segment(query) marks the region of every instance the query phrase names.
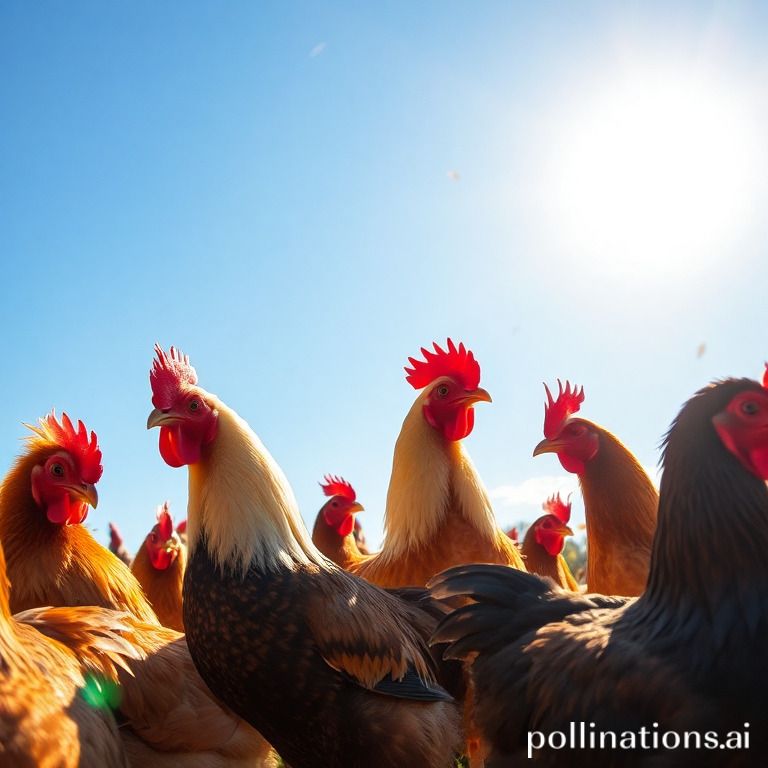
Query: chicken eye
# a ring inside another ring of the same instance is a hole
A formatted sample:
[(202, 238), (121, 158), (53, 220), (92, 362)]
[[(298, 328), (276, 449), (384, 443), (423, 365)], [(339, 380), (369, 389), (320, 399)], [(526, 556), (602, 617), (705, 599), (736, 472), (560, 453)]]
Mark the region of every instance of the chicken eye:
[(189, 410), (193, 412), (197, 411), (200, 407), (200, 403), (197, 399), (190, 401), (189, 406)]
[(741, 405), (741, 409), (743, 413), (749, 416), (755, 415), (759, 409), (758, 405), (752, 401), (746, 401)]
[(436, 390), (438, 397), (443, 398), (448, 395), (449, 389), (448, 384), (443, 384), (438, 386)]
[(64, 469), (62, 464), (58, 463), (51, 464), (50, 470), (52, 475), (59, 478), (64, 476)]

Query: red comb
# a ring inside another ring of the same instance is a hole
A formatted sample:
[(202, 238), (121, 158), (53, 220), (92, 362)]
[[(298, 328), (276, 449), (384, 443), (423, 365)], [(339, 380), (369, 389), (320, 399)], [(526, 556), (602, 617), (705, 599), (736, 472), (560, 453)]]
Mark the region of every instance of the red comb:
[(167, 355), (159, 345), (155, 344), (156, 358), (153, 363), (150, 373), (150, 383), (153, 393), (152, 402), (155, 407), (161, 409), (167, 409), (172, 406), (180, 387), (184, 384), (195, 385), (198, 381), (196, 372), (189, 362), (189, 357), (171, 345)]
[(322, 489), (326, 496), (341, 496), (346, 498), (353, 502), (356, 500), (356, 494), (351, 484), (340, 477), (331, 475), (324, 476), (325, 483), (320, 483)]
[(570, 382), (566, 381), (565, 389), (558, 378), (558, 386), (559, 390), (557, 400), (553, 400), (552, 395), (546, 383), (544, 384), (547, 396), (547, 401), (545, 405), (544, 434), (547, 439), (553, 439), (559, 432), (567, 418), (580, 410), (580, 406), (584, 399), (583, 387), (571, 389)]
[(562, 523), (567, 524), (570, 518), (571, 510), (571, 503), (570, 498), (564, 502), (561, 498), (559, 493), (551, 496), (543, 503), (542, 507), (544, 511), (557, 517)]
[(449, 376), (457, 380), (467, 391), (475, 389), (479, 386), (480, 376), (480, 367), (472, 352), (466, 349), (462, 342), (456, 347), (450, 337), (447, 341), (447, 351), (442, 349), (437, 343), (433, 341), (434, 353), (422, 347), (421, 350), (424, 360), (418, 360), (412, 357), (408, 358), (411, 368), (405, 367), (406, 379), (415, 389), (422, 389), (436, 379), (442, 376)]
[(762, 382), (763, 387), (768, 388), (768, 363), (765, 363), (765, 370)]
[(89, 437), (88, 432), (82, 421), (78, 421), (78, 426), (76, 431), (67, 414), (63, 412), (61, 424), (56, 419), (55, 410), (40, 420), (38, 426), (27, 425), (36, 435), (68, 452), (77, 460), (83, 481), (96, 484), (104, 471), (101, 464), (102, 454), (98, 447), (96, 434), (92, 430)]
[(173, 523), (169, 508), (169, 504), (166, 500), (162, 506), (158, 508), (157, 515), (157, 521), (159, 529), (159, 534), (162, 540), (167, 540), (171, 538), (173, 534)]
[(177, 533), (182, 534), (186, 533), (187, 527), (187, 519), (183, 519), (185, 520), (180, 521), (177, 526), (176, 529)]

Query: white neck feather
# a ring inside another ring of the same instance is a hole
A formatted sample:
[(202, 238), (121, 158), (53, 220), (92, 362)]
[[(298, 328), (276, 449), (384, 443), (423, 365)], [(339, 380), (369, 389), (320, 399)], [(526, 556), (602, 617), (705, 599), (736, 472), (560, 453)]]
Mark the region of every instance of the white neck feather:
[(218, 410), (218, 427), (216, 437), (203, 460), (189, 467), (188, 540), (190, 556), (194, 551), (204, 531), (208, 549), (216, 564), (246, 570), (251, 566), (262, 571), (271, 571), (300, 564), (327, 566), (327, 562), (313, 545), (299, 512), (295, 496), (282, 470), (247, 423), (217, 398), (206, 393), (206, 401)]
[(416, 400), (405, 419), (395, 447), (392, 472), (387, 497), (385, 517), (386, 542), (381, 555), (397, 557), (430, 544), (445, 519), (451, 505), (484, 536), (491, 539), (497, 534), (497, 525), (490, 500), (483, 484), (461, 441), (449, 441), (437, 430), (427, 423), (422, 413), (423, 401), (427, 395), (425, 391)]

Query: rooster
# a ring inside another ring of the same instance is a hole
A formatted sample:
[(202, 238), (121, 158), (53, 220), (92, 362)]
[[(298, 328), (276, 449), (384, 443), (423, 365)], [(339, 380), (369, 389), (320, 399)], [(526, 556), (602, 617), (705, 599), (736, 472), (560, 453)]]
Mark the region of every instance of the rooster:
[(682, 408), (665, 439), (658, 520), (647, 590), (637, 599), (595, 595), (574, 596), (533, 575), (486, 566), (457, 567), (438, 576), (430, 588), (437, 599), (470, 599), (474, 602), (451, 613), (434, 636), (436, 641), (451, 643), (446, 655), (472, 661), (472, 677), (482, 694), (476, 713), (491, 750), (490, 766), (524, 765), (531, 732), (567, 731), (572, 721), (586, 722), (596, 731), (634, 732), (657, 725), (661, 731), (708, 733), (744, 732), (746, 722), (752, 725), (750, 749), (742, 753), (700, 750), (601, 751), (599, 764), (583, 752), (539, 750), (537, 766), (594, 764), (616, 766), (750, 766), (763, 764), (768, 744), (764, 698), (768, 683), (768, 500), (768, 374), (762, 385), (750, 379), (726, 379), (700, 390)]
[(352, 566), (351, 571), (382, 587), (423, 586), (431, 576), (452, 565), (473, 562), (501, 563), (525, 570), (518, 548), (499, 528), (486, 490), (461, 442), (474, 429), (474, 404), (491, 400), (489, 393), (480, 387), (480, 368), (472, 352), (448, 339), (446, 351), (434, 343), (434, 353), (422, 348), (424, 360), (409, 358), (410, 368), (405, 368), (407, 381), (417, 390), (422, 390), (405, 419), (395, 447), (392, 472), (386, 501), (385, 524), (386, 537), (381, 551)]
[(363, 558), (354, 535), (354, 527), (357, 520), (355, 515), (365, 508), (356, 500), (356, 494), (353, 487), (343, 478), (327, 475), (321, 486), (325, 495), (330, 497), (318, 513), (312, 532), (312, 541), (319, 551), (343, 569), (347, 570)]
[(102, 766), (106, 768), (127, 766), (124, 750), (112, 712), (98, 693), (116, 684), (116, 668), (125, 666), (125, 658), (140, 658), (140, 654), (121, 634), (130, 629), (122, 620), (125, 615), (99, 608), (43, 608), (12, 616), (9, 603), (9, 587), (3, 550), (0, 546), (0, 766), (7, 768)]
[(587, 587), (590, 592), (632, 596), (639, 595), (646, 585), (658, 505), (658, 494), (650, 479), (637, 460), (617, 438), (605, 429), (587, 420), (574, 417), (584, 399), (583, 388), (572, 388), (568, 381), (565, 389), (558, 380), (559, 390), (556, 401), (546, 385), (547, 402), (545, 407), (544, 438), (535, 448), (533, 454), (556, 453), (564, 470), (577, 474), (583, 496), (587, 529)]
[(120, 530), (114, 522), (108, 522), (110, 541), (109, 550), (126, 564), (130, 568), (132, 563), (132, 559), (126, 547)]
[(167, 501), (157, 510), (157, 522), (145, 539), (134, 560), (131, 569), (134, 575), (142, 587), (157, 617), (164, 626), (183, 632), (182, 599), (182, 586), (187, 557), (186, 548), (181, 542), (179, 534), (175, 530)]
[(0, 487), (0, 539), (3, 543), (13, 589), (11, 593), (11, 608), (15, 612), (46, 605), (64, 606), (91, 605), (126, 611), (147, 622), (156, 622), (156, 617), (127, 567), (114, 555), (101, 546), (81, 523), (85, 520), (89, 506), (96, 507), (98, 500), (96, 486), (102, 474), (101, 455), (95, 432), (88, 433), (82, 421), (75, 427), (67, 415), (63, 414), (60, 424), (53, 412), (30, 428), (26, 452), (19, 457)]
[(131, 672), (118, 672), (122, 691), (121, 714), (127, 726), (120, 731), (131, 764), (151, 768), (157, 766), (192, 767), (272, 766), (270, 747), (257, 732), (219, 705), (194, 668), (184, 636), (160, 625), (136, 578), (119, 559), (100, 545), (83, 525), (89, 507), (97, 503), (96, 485), (102, 473), (101, 456), (96, 435), (79, 422), (77, 430), (65, 414), (59, 424), (53, 412), (32, 429), (26, 452), (15, 463), (0, 487), (0, 539), (4, 543), (11, 584), (10, 604), (13, 612), (41, 606), (74, 606), (93, 605), (125, 611), (142, 622), (133, 640), (146, 659), (128, 662)]
[(159, 451), (170, 467), (189, 466), (188, 534), (189, 558), (184, 585), (184, 616), (190, 650), (202, 676), (220, 699), (264, 734), (293, 768), (363, 767), (442, 768), (449, 765), (460, 740), (458, 712), (448, 693), (437, 683), (426, 640), (433, 621), (415, 607), (337, 568), (313, 547), (284, 474), (247, 423), (217, 397), (200, 388), (188, 358), (172, 347), (168, 354), (158, 347), (150, 376), (154, 408), (147, 421), (148, 428), (160, 427)]
[(579, 588), (562, 554), (566, 536), (572, 536), (573, 532), (568, 526), (571, 510), (571, 501), (564, 502), (558, 494), (549, 498), (542, 506), (546, 514), (540, 517), (529, 526), (523, 541), (521, 552), (524, 557), (527, 570), (532, 573), (551, 578), (560, 587), (577, 592)]

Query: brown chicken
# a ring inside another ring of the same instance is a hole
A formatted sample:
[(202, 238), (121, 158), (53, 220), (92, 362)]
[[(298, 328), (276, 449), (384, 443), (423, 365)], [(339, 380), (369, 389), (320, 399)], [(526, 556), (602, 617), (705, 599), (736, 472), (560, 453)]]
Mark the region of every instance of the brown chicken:
[(645, 589), (658, 507), (658, 494), (649, 477), (637, 460), (619, 440), (604, 428), (584, 419), (574, 417), (584, 399), (583, 389), (572, 388), (567, 381), (564, 389), (558, 380), (559, 392), (556, 401), (546, 385), (547, 402), (545, 407), (544, 438), (535, 448), (533, 454), (556, 453), (563, 467), (568, 471), (577, 474), (584, 501), (587, 530), (587, 589), (604, 594), (636, 596)]
[(41, 421), (28, 440), (27, 452), (18, 459), (0, 488), (0, 538), (6, 547), (8, 574), (12, 584), (10, 602), (12, 611), (47, 605), (68, 606), (94, 605), (126, 611), (141, 620), (133, 640), (147, 658), (128, 662), (132, 674), (120, 669), (119, 676), (122, 691), (121, 714), (126, 726), (120, 730), (131, 764), (148, 768), (159, 766), (229, 768), (233, 766), (271, 766), (270, 746), (253, 729), (219, 704), (194, 668), (184, 636), (160, 625), (135, 577), (121, 561), (96, 542), (88, 530), (81, 525), (87, 514), (87, 505), (97, 503), (95, 484), (101, 475), (101, 455), (94, 432), (89, 437), (81, 421), (76, 431), (65, 414), (60, 425), (52, 414)]
[[(533, 575), (487, 566), (470, 566), (448, 570), (432, 582), (434, 597), (471, 599), (472, 603), (455, 611), (436, 633), (435, 640), (451, 643), (447, 656), (469, 660), (480, 697), (476, 716), (492, 753), (487, 767), (528, 765), (529, 748), (540, 766), (600, 765), (627, 768), (672, 768), (763, 765), (768, 746), (765, 694), (768, 684), (768, 564), (768, 392), (765, 387), (750, 379), (727, 379), (702, 389), (684, 405), (665, 439), (658, 523), (647, 590), (637, 599), (569, 595)], [(539, 735), (569, 730), (571, 722), (587, 724), (589, 731), (633, 734), (636, 749), (554, 750), (544, 747)], [(698, 733), (688, 749), (640, 748), (642, 727), (649, 732), (656, 725), (659, 732)], [(722, 743), (741, 734), (741, 751), (721, 747), (714, 751), (700, 740), (711, 732)]]
[(358, 546), (354, 533), (357, 513), (365, 509), (356, 499), (356, 494), (353, 487), (342, 478), (326, 474), (325, 483), (321, 483), (324, 494), (330, 497), (318, 513), (312, 532), (312, 541), (319, 551), (343, 569), (347, 570), (364, 558)]
[(260, 730), (294, 768), (448, 768), (461, 739), (457, 707), (436, 680), (437, 671), (425, 642), (435, 621), (410, 604), (336, 567), (313, 546), (285, 476), (248, 424), (218, 398), (199, 387), (188, 358), (173, 348), (166, 354), (159, 348), (150, 376), (154, 407), (146, 426), (160, 428), (159, 450), (170, 467), (189, 466), (188, 538), (189, 558), (184, 587), (184, 616), (190, 650), (205, 681), (226, 704)]
[(182, 591), (183, 579), (187, 558), (186, 546), (182, 544), (178, 533), (174, 531), (172, 518), (167, 501), (157, 510), (157, 522), (145, 539), (135, 557), (130, 569), (141, 585), (161, 625), (183, 632)]
[(102, 474), (101, 455), (94, 432), (88, 434), (82, 422), (75, 428), (65, 413), (60, 424), (52, 412), (40, 421), (27, 439), (27, 450), (17, 460), (0, 486), (0, 539), (3, 543), (12, 585), (11, 608), (15, 612), (46, 605), (65, 606), (92, 605), (127, 611), (144, 621), (155, 622), (156, 618), (137, 583), (124, 563), (98, 543), (81, 523), (85, 520), (89, 505), (95, 507), (98, 501), (96, 486)]
[(568, 526), (571, 510), (570, 500), (564, 503), (558, 494), (549, 498), (543, 505), (545, 514), (532, 523), (526, 531), (521, 550), (528, 572), (553, 579), (556, 584), (564, 589), (578, 592), (579, 588), (562, 553), (566, 537), (574, 534)]
[(42, 608), (11, 616), (9, 602), (9, 588), (3, 551), (0, 546), (0, 768), (75, 768), (79, 766), (127, 767), (124, 750), (111, 709), (96, 698), (105, 685), (114, 685), (117, 680), (116, 668), (125, 664), (125, 658), (138, 658), (142, 654), (120, 635), (130, 628), (123, 623), (124, 614), (97, 608)]
[(457, 347), (449, 338), (446, 351), (434, 344), (434, 353), (422, 348), (424, 360), (409, 359), (406, 379), (416, 390), (422, 390), (406, 417), (396, 444), (385, 512), (385, 540), (381, 551), (351, 566), (351, 571), (382, 587), (423, 586), (432, 575), (450, 566), (470, 562), (500, 563), (525, 570), (518, 549), (498, 526), (487, 492), (462, 443), (474, 426), (474, 403), (491, 400), (489, 394), (479, 386), (480, 368), (472, 353), (461, 344)]

